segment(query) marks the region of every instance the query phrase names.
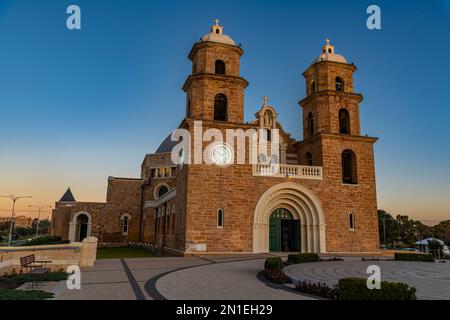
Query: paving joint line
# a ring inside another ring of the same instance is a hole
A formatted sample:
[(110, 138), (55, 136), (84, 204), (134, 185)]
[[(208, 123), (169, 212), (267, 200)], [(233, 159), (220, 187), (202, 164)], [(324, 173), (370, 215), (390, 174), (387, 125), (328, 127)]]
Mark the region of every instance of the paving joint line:
[(137, 300), (146, 300), (146, 298), (139, 285), (133, 275), (129, 267), (125, 261), (124, 259), (120, 259), (126, 274), (128, 278), (130, 284), (135, 295)]

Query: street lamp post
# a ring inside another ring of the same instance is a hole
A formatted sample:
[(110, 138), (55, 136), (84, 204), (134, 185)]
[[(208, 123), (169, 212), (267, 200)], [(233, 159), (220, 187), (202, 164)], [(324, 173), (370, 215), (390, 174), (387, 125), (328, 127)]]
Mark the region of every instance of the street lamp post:
[(39, 228), (40, 219), (41, 209), (46, 208), (51, 208), (51, 206), (35, 206), (29, 205), (30, 208), (37, 208), (38, 210), (38, 216), (36, 228), (36, 234), (35, 238), (39, 237), (38, 236)]
[(15, 205), (16, 201), (22, 198), (33, 198), (30, 196), (18, 196), (11, 195), (7, 196), (0, 196), (0, 197), (7, 198), (11, 199), (13, 202), (11, 219), (10, 224), (9, 235), (8, 242), (8, 246), (12, 245), (11, 244), (12, 236), (13, 225), (15, 213)]

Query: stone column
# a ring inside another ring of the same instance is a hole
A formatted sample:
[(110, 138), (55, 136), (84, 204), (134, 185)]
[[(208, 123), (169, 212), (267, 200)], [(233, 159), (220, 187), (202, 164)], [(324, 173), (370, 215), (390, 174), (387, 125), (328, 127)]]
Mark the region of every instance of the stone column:
[(69, 225), (69, 231), (68, 240), (71, 242), (75, 242), (76, 223), (72, 222), (70, 222)]
[(301, 252), (303, 253), (308, 252), (307, 245), (307, 229), (305, 224), (301, 224)]
[(80, 251), (80, 267), (86, 267), (86, 266), (90, 267), (94, 266), (94, 264), (96, 260), (97, 249), (97, 245), (98, 239), (95, 237), (86, 237), (82, 242), (82, 243)]
[(308, 252), (314, 252), (314, 245), (313, 247), (314, 241), (314, 236), (313, 225), (309, 224), (307, 226), (307, 244)]

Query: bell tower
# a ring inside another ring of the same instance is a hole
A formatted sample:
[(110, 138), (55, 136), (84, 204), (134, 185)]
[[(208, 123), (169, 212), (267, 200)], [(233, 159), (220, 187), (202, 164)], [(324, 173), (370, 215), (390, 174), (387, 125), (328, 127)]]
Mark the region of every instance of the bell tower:
[(243, 123), (244, 119), (244, 91), (248, 84), (246, 80), (240, 76), (239, 70), (240, 64), (240, 58), (243, 54), (243, 50), (228, 36), (223, 33), (223, 27), (219, 25), (219, 20), (215, 19), (215, 23), (211, 28), (210, 33), (204, 35), (199, 42), (195, 43), (188, 56), (192, 63), (192, 72), (188, 77), (182, 89), (186, 92), (186, 118), (192, 118), (198, 120), (206, 120), (239, 123)]
[(305, 140), (317, 134), (322, 133), (360, 135), (359, 104), (362, 100), (362, 95), (354, 93), (353, 80), (353, 74), (356, 70), (355, 64), (349, 64), (343, 56), (335, 53), (335, 48), (331, 44), (328, 38), (319, 57), (314, 60), (303, 74), (306, 81), (306, 98), (299, 103), (303, 109), (303, 136)]

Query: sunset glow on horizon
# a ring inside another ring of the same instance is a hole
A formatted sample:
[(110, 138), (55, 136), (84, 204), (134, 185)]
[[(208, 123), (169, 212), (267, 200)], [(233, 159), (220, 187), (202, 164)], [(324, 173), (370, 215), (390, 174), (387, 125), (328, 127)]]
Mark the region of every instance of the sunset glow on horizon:
[[(375, 150), (378, 207), (394, 215), (403, 214), (430, 225), (450, 219), (450, 107), (449, 78), (450, 60), (437, 58), (449, 51), (450, 7), (443, 1), (430, 2), (422, 1), (406, 4), (381, 1), (377, 4), (383, 9), (383, 29), (373, 33), (365, 27), (365, 3), (353, 2), (344, 8), (338, 4), (309, 4), (308, 10), (302, 10), (303, 3), (296, 1), (285, 1), (275, 9), (263, 1), (231, 2), (227, 8), (204, 0), (191, 4), (180, 2), (176, 11), (164, 1), (133, 1), (132, 5), (123, 1), (76, 1), (83, 11), (83, 29), (69, 32), (65, 25), (65, 3), (55, 0), (39, 3), (29, 0), (0, 2), (0, 73), (0, 195), (33, 196), (16, 202), (16, 214), (37, 217), (36, 205), (55, 205), (69, 186), (78, 202), (105, 202), (108, 176), (140, 178), (140, 167), (145, 155), (154, 152), (170, 131), (177, 128), (185, 113), (185, 94), (181, 88), (191, 68), (187, 55), (192, 44), (206, 31), (218, 14), (227, 33), (240, 43), (245, 52), (241, 62), (241, 72), (250, 83), (245, 94), (245, 121), (251, 121), (266, 94), (276, 109), (284, 129), (298, 139), (302, 139), (301, 112), (297, 102), (305, 97), (305, 85), (302, 73), (319, 53), (326, 38), (331, 38), (337, 52), (356, 64), (355, 91), (362, 94), (361, 113), (362, 135), (379, 137)], [(11, 216), (12, 200), (0, 197), (0, 217)], [(40, 213), (42, 220), (51, 216), (51, 208)], [(421, 12), (423, 19), (416, 19), (417, 12)]]

